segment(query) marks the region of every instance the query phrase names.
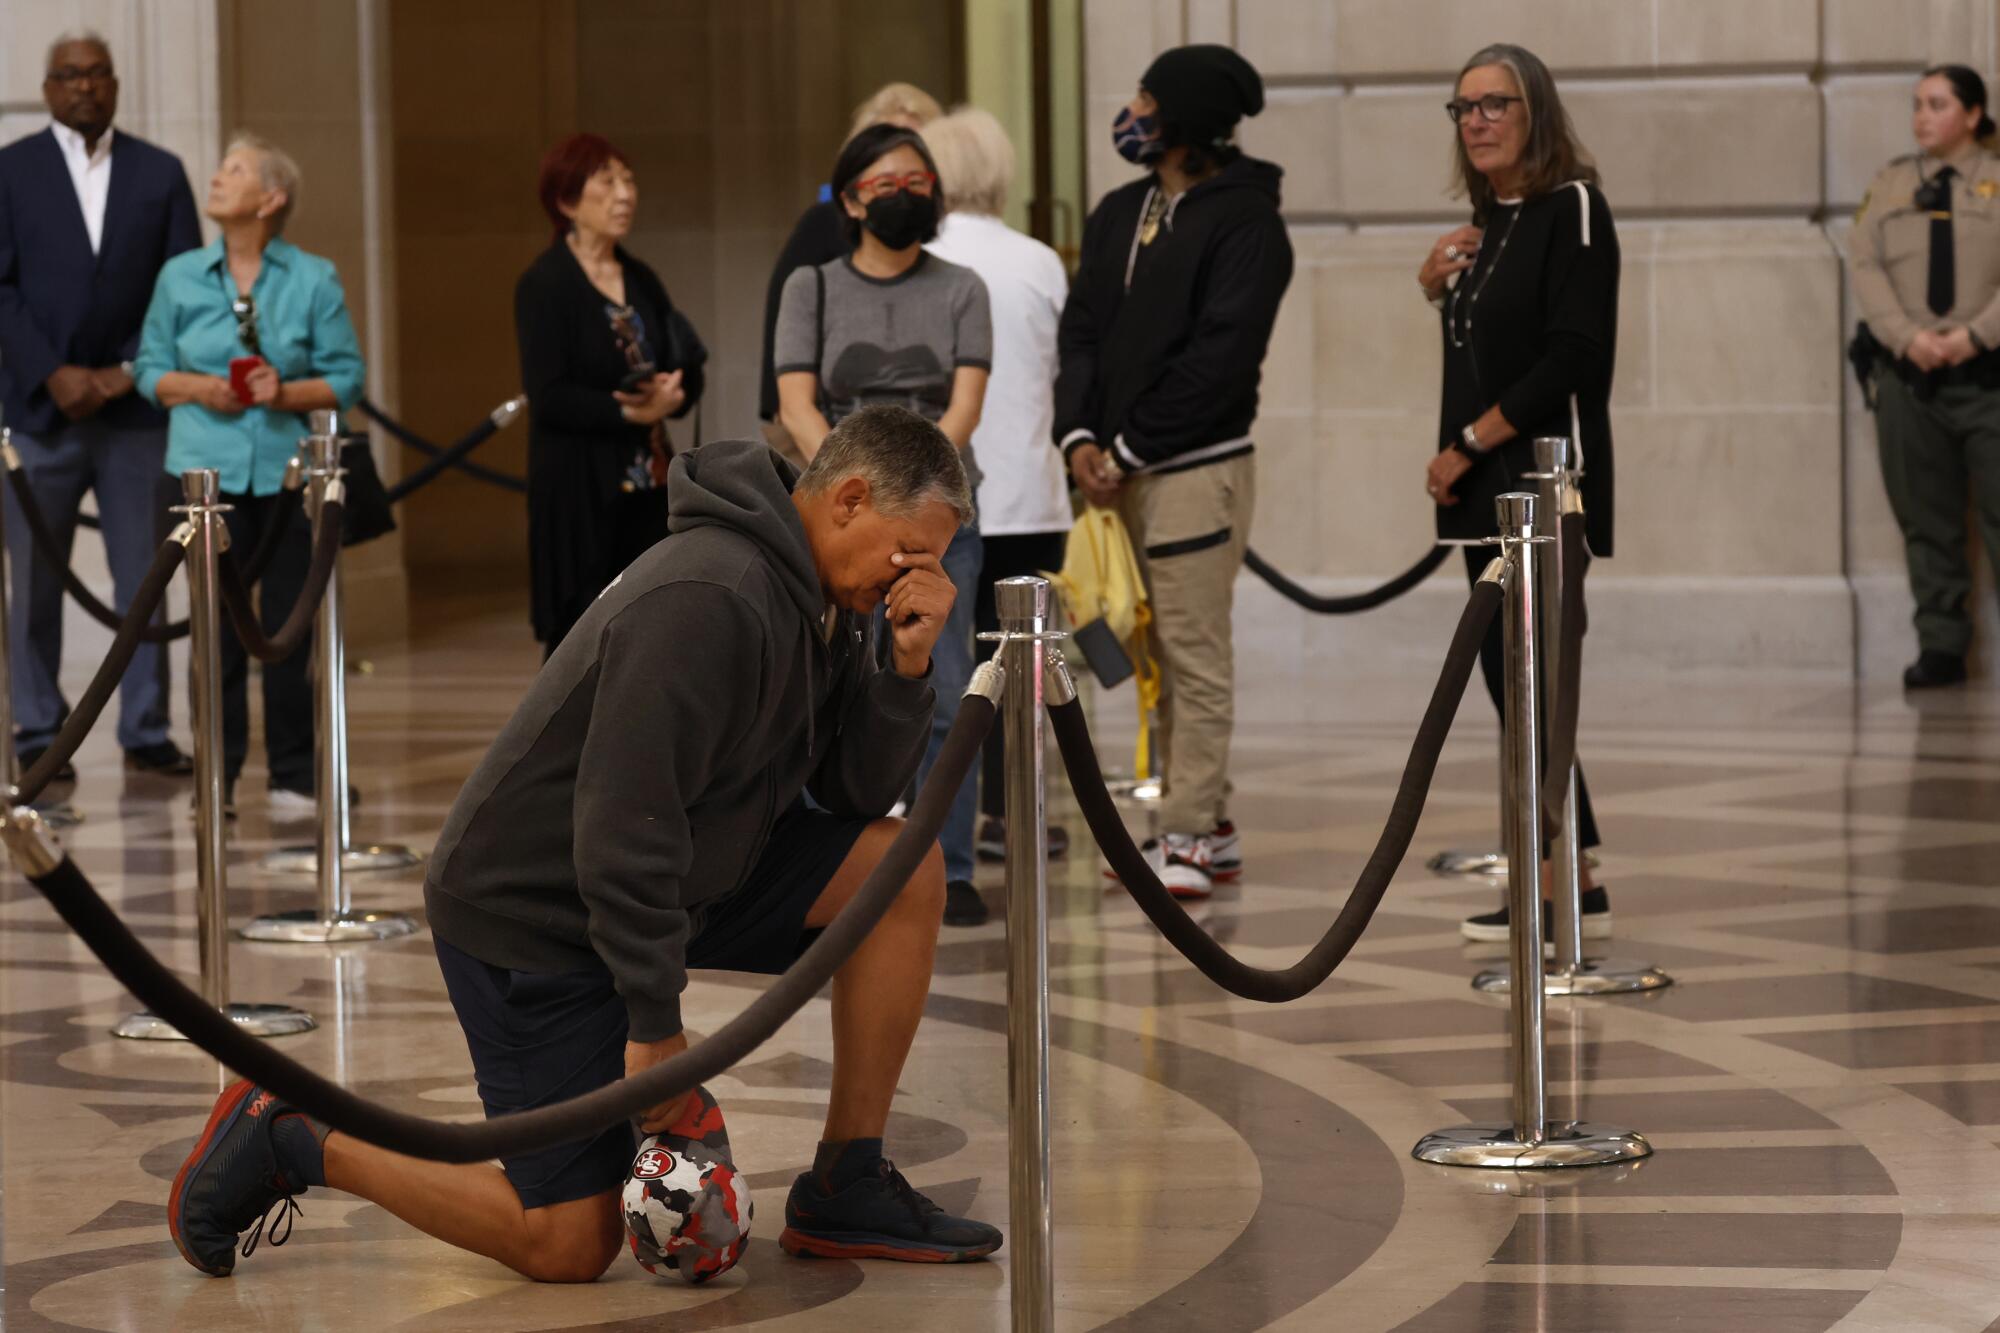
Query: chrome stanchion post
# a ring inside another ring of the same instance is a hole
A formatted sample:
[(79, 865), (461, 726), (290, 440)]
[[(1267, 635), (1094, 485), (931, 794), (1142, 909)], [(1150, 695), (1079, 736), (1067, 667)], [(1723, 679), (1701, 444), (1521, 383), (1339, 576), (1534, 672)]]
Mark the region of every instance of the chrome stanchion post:
[(1050, 631), (1051, 584), (1039, 577), (1016, 577), (995, 584), (1003, 681), (1011, 684), (1001, 701), (1007, 760), (1005, 793), (1008, 974), (1010, 1293), (1013, 1333), (1043, 1333), (1053, 1326), (1054, 1300), (1050, 1195), (1049, 1004), (1045, 794), (1045, 670), (1053, 659), (1045, 647), (1056, 635)]
[[(317, 1025), (307, 1012), (283, 1005), (230, 1003), (226, 867), (225, 764), (223, 735), (220, 642), (221, 623), (217, 583), (218, 562), (228, 544), (216, 470), (199, 468), (182, 474), (185, 504), (174, 509), (187, 517), (173, 536), (187, 547), (190, 633), (189, 682), (194, 775), (198, 945), (201, 995), (246, 1031), (265, 1037), (309, 1031)], [(113, 1029), (114, 1035), (130, 1039), (185, 1040), (181, 1033), (154, 1015), (144, 1012), (129, 1016)]]
[[(16, 733), (11, 694), (10, 586), (11, 564), (6, 544), (4, 503), (0, 503), (0, 786), (11, 795), (18, 788), (20, 774), (16, 744)], [(11, 440), (11, 429), (0, 425), (0, 462), (10, 472), (16, 464), (17, 456)]]
[[(318, 823), (313, 846), (280, 849), (264, 858), (263, 868), (283, 872), (309, 870), (316, 878), (317, 907), (257, 917), (242, 929), (243, 938), (264, 942), (324, 944), (389, 939), (415, 933), (417, 923), (405, 913), (354, 909), (345, 874), (352, 869), (386, 869), (415, 865), (420, 858), (403, 846), (351, 847), (344, 647), (340, 567), (337, 559), (316, 613), (314, 657), (315, 691), (315, 777)], [(337, 414), (329, 410), (311, 413), (312, 432), (302, 446), (308, 451), (309, 505), (317, 538), (328, 507), (344, 498), (344, 482)]]
[[(11, 646), (10, 629), (11, 563), (5, 540), (4, 502), (0, 502), (0, 753), (0, 789), (10, 793), (18, 789), (21, 772), (18, 759), (16, 730), (11, 697)], [(43, 799), (34, 805), (44, 824), (53, 827), (66, 827), (82, 822), (82, 816), (67, 801)], [(12, 443), (11, 428), (0, 426), (0, 463), (9, 473), (21, 467), (19, 456)]]
[[(1558, 711), (1564, 610), (1562, 603), (1566, 556), (1561, 539), (1561, 523), (1572, 488), (1570, 441), (1565, 437), (1537, 437), (1533, 442), (1537, 467), (1535, 478), (1544, 524), (1557, 538), (1539, 561), (1542, 614), (1539, 650), (1543, 665), (1543, 719), (1546, 726)], [(1574, 762), (1559, 779), (1565, 783), (1559, 827), (1551, 847), (1553, 882), (1552, 898), (1554, 957), (1549, 973), (1572, 973), (1582, 966), (1580, 845), (1577, 820), (1576, 769)]]
[(1510, 1028), (1514, 1065), (1510, 1125), (1466, 1125), (1427, 1135), (1412, 1152), (1420, 1160), (1447, 1165), (1518, 1169), (1599, 1164), (1649, 1155), (1651, 1148), (1642, 1137), (1627, 1131), (1585, 1124), (1550, 1124), (1547, 1113), (1545, 1001), (1542, 985), (1542, 909), (1539, 876), (1541, 834), (1539, 726), (1537, 546), (1549, 542), (1536, 531), (1537, 496), (1511, 492), (1497, 498), (1505, 591), (1504, 629), (1506, 674), (1504, 747), (1509, 805), (1504, 831), (1509, 870), (1510, 951), (1515, 976), (1523, 982), (1511, 991)]
[[(1582, 942), (1581, 881), (1586, 859), (1580, 848), (1577, 763), (1573, 760), (1568, 770), (1559, 825), (1551, 842), (1553, 930), (1554, 952), (1543, 978), (1546, 995), (1584, 995), (1630, 993), (1658, 989), (1672, 984), (1671, 976), (1651, 964), (1616, 958), (1586, 959)], [(1537, 482), (1541, 513), (1552, 516), (1544, 525), (1557, 537), (1540, 558), (1542, 690), (1543, 718), (1552, 718), (1558, 709), (1558, 671), (1563, 638), (1562, 592), (1567, 556), (1560, 538), (1561, 516), (1582, 513), (1582, 501), (1571, 443), (1566, 437), (1538, 437), (1534, 442), (1538, 470), (1528, 478)], [(1506, 993), (1512, 985), (1512, 969), (1496, 968), (1481, 973), (1473, 982), (1476, 988), (1493, 993)]]

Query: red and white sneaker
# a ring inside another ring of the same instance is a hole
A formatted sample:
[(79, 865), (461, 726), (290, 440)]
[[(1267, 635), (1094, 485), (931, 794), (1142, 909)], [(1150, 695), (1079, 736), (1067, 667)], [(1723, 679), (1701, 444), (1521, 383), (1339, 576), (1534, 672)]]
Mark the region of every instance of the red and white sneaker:
[(1218, 823), (1208, 838), (1211, 874), (1214, 879), (1228, 881), (1237, 879), (1242, 873), (1241, 839), (1232, 821), (1225, 818)]
[(1205, 899), (1213, 893), (1213, 880), (1210, 838), (1206, 835), (1170, 834), (1148, 842), (1143, 849), (1150, 864), (1171, 894), (1180, 899)]

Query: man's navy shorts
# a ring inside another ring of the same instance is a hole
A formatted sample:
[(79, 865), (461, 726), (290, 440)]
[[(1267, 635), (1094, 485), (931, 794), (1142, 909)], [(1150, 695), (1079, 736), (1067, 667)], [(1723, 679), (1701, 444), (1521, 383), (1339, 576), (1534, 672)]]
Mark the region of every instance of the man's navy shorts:
[[(550, 1104), (602, 1087), (624, 1076), (627, 1012), (607, 968), (555, 974), (523, 972), (486, 964), (439, 938), (434, 944), (450, 999), (464, 1030), (482, 1103), (488, 1117)], [(685, 965), (689, 968), (776, 974), (785, 971), (818, 933), (804, 925), (810, 909), (841, 866), (869, 820), (839, 817), (797, 802), (778, 819), (763, 855), (737, 892), (699, 905)], [(637, 1146), (633, 1127), (620, 1124), (592, 1138), (504, 1159), (501, 1166), (527, 1209), (589, 1197), (621, 1186)]]

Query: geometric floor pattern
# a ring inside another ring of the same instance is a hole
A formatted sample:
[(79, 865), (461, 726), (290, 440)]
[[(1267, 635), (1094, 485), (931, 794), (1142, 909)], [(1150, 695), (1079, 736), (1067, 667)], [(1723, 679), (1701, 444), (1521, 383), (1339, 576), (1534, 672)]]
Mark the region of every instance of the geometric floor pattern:
[[(1495, 901), (1492, 887), (1429, 877), (1428, 853), (1494, 839), (1494, 731), (1483, 695), (1464, 706), (1413, 849), (1367, 936), (1325, 988), (1276, 1008), (1226, 997), (1178, 958), (1126, 898), (1107, 895), (1059, 776), (1050, 806), (1070, 821), (1077, 852), (1052, 866), (1053, 1174), (1058, 1327), (1133, 1330), (2000, 1330), (2000, 699), (1979, 688), (1908, 702), (1891, 686), (1681, 681), (1625, 687), (1589, 680), (1582, 747), (1602, 829), (1619, 955), (1659, 963), (1678, 984), (1645, 996), (1549, 1002), (1551, 1110), (1643, 1131), (1658, 1151), (1641, 1163), (1520, 1177), (1415, 1163), (1408, 1150), (1428, 1130), (1507, 1116), (1505, 1001), (1473, 993), (1468, 978), (1501, 949), (1463, 945), (1455, 922)], [(166, 1186), (211, 1103), (218, 1071), (195, 1051), (108, 1036), (130, 1003), (11, 869), (0, 875), (0, 1192), (6, 1329), (1005, 1329), (1008, 1260), (953, 1267), (792, 1261), (774, 1247), (785, 1183), (810, 1159), (830, 1067), (825, 1000), (815, 1001), (742, 1066), (712, 1083), (761, 1212), (743, 1265), (697, 1290), (621, 1262), (591, 1287), (539, 1287), (422, 1237), (364, 1201), (315, 1190), (288, 1246), (261, 1249), (220, 1282), (187, 1268), (163, 1230)], [(1206, 908), (1207, 927), (1249, 962), (1283, 966), (1319, 937), (1374, 843), (1418, 715), (1425, 681), (1362, 681), (1292, 719), (1264, 710), (1241, 727), (1234, 768), (1248, 874)], [(537, 665), (519, 606), (488, 601), (434, 606), (411, 643), (377, 651), (350, 688), (356, 839), (429, 846), (456, 791)], [(234, 998), (308, 1007), (322, 1026), (284, 1049), (375, 1099), (436, 1117), (476, 1116), (465, 1050), (424, 933), (399, 942), (339, 948), (233, 944)], [(1005, 944), (996, 923), (944, 934), (931, 1001), (890, 1124), (889, 1150), (914, 1183), (948, 1207), (1006, 1226)], [(185, 786), (121, 773), (108, 721), (84, 752), (67, 847), (153, 950), (191, 977), (195, 966), (192, 841)], [(310, 903), (310, 885), (260, 872), (259, 856), (310, 831), (270, 825), (253, 760), (230, 848), (231, 919)], [(699, 973), (685, 998), (690, 1030), (709, 1032), (741, 1008), (763, 979)], [(356, 877), (362, 906), (416, 907), (418, 876)], [(1122, 695), (1103, 706), (1106, 767), (1117, 767)], [(80, 634), (70, 656), (87, 668), (102, 642)]]

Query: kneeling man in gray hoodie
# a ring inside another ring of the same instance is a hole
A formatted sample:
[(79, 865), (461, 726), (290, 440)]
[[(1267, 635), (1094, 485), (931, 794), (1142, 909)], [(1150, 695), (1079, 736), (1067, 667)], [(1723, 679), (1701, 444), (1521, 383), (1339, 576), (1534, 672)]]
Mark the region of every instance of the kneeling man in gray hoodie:
[[(930, 658), (955, 596), (939, 560), (973, 504), (958, 452), (932, 422), (898, 407), (870, 407), (843, 420), (802, 475), (760, 442), (716, 442), (675, 459), (669, 480), (670, 534), (627, 568), (567, 634), (455, 802), (429, 868), (425, 899), (439, 959), (489, 1116), (584, 1094), (685, 1049), (679, 1001), (689, 967), (782, 973), (853, 895), (900, 827), (885, 816), (918, 768), (931, 719)], [(632, 1126), (488, 1165), (449, 1165), (407, 1158), (335, 1132), (244, 1081), (226, 1091), (173, 1187), (168, 1220), (183, 1256), (218, 1277), (233, 1270), (239, 1234), (312, 1184), (369, 1198), (427, 1233), (545, 1281), (592, 1281), (627, 1241), (619, 1196), (636, 1150)], [(780, 1244), (793, 1255), (951, 1262), (991, 1254), (1002, 1240), (995, 1227), (947, 1215), (909, 1185), (882, 1152), (889, 1107), (927, 995), (946, 882), (935, 846), (892, 909), (838, 973), (832, 987), (834, 1074), (822, 1145), (788, 1195)], [(652, 1110), (636, 1128), (701, 1157), (728, 1159), (721, 1113), (704, 1088)], [(891, 660), (879, 663), (868, 617), (885, 603)]]

